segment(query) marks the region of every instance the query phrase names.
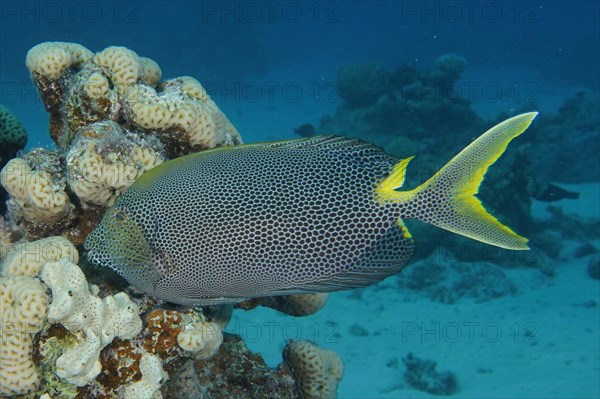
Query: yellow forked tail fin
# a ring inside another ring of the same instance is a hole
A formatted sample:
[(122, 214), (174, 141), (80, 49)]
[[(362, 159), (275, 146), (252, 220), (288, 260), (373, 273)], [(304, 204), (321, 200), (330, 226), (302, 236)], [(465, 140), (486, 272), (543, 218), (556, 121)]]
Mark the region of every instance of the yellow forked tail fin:
[(500, 156), (505, 150), (509, 142), (526, 130), (538, 113), (532, 112), (511, 118), (495, 126), (483, 134), (453, 158), (432, 177), (414, 190), (401, 192), (393, 189), (399, 187), (391, 181), (393, 173), (377, 187), (377, 193), (382, 201), (393, 201), (403, 204), (402, 218), (414, 218), (467, 237), (486, 243), (507, 249), (522, 250), (528, 249), (527, 239), (518, 235), (486, 211), (479, 199), (475, 196), (487, 170)]

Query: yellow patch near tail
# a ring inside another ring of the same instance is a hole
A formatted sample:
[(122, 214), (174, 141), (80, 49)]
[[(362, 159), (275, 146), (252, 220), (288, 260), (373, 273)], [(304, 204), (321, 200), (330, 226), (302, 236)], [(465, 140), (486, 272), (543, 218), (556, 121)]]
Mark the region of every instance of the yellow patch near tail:
[(395, 190), (402, 187), (405, 180), (406, 170), (409, 163), (415, 156), (410, 157), (405, 159), (400, 160), (393, 168), (389, 176), (378, 185), (376, 192), (379, 196), (386, 196), (391, 194), (392, 196), (397, 193)]
[[(511, 140), (525, 131), (537, 114), (533, 112), (513, 117), (495, 126), (483, 134), (464, 149), (427, 181), (413, 190), (404, 192), (394, 191), (390, 182), (386, 183), (394, 173), (380, 184), (377, 190), (381, 201), (395, 201), (405, 205), (404, 218), (415, 218), (456, 233), (493, 245), (509, 249), (522, 250), (527, 249), (527, 239), (518, 235), (487, 212), (479, 200), (475, 196), (488, 169), (502, 154)], [(404, 160), (398, 163), (397, 168), (402, 167)]]
[(402, 236), (405, 238), (412, 238), (412, 236), (410, 232), (405, 225), (402, 219), (398, 219), (397, 221), (397, 225), (402, 229)]

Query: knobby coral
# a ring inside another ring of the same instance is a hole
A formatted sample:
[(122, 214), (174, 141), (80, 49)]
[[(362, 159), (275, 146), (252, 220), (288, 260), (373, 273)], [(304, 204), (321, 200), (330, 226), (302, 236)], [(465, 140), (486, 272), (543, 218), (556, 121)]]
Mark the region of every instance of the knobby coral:
[[(47, 42), (33, 47), (27, 54), (26, 65), (50, 115), (50, 135), (57, 146), (56, 150), (37, 148), (15, 159), (12, 153), (1, 173), (1, 183), (9, 193), (8, 218), (1, 221), (2, 257), (0, 280), (0, 341), (0, 395), (51, 398), (159, 398), (177, 391), (182, 398), (194, 394), (181, 388), (182, 370), (191, 370), (203, 393), (228, 392), (239, 397), (318, 397), (333, 396), (342, 371), (341, 361), (332, 352), (320, 349), (312, 344), (303, 344), (323, 367), (315, 371), (314, 361), (295, 360), (301, 351), (287, 349), (288, 360), (275, 369), (268, 368), (260, 356), (249, 353), (240, 337), (223, 333), (234, 310), (230, 305), (197, 309), (166, 307), (157, 300), (143, 296), (80, 262), (77, 249), (101, 217), (105, 209), (142, 174), (167, 160), (199, 150), (243, 143), (239, 133), (196, 79), (186, 76), (162, 81), (162, 72), (157, 63), (123, 47), (109, 47), (95, 54), (81, 45), (73, 43)], [(273, 299), (267, 298), (239, 306), (246, 309), (262, 304), (297, 317), (313, 314), (323, 307), (327, 298), (326, 293)], [(327, 381), (327, 389), (313, 387), (315, 381)], [(14, 244), (16, 237), (23, 237), (23, 243)]]
[[(242, 143), (241, 136), (197, 80), (188, 76), (161, 81), (162, 71), (156, 62), (124, 47), (109, 47), (95, 54), (78, 43), (46, 42), (33, 47), (27, 54), (26, 64), (50, 116), (50, 134), (59, 150), (35, 149), (21, 157), (10, 160), (2, 170), (2, 185), (10, 196), (9, 206), (11, 217), (25, 229), (29, 240), (55, 235), (65, 235), (79, 245), (92, 228), (105, 207), (109, 205), (143, 173), (169, 159), (200, 150)], [(3, 113), (0, 118), (3, 127), (10, 125), (10, 139), (23, 147), (23, 137), (14, 120)]]

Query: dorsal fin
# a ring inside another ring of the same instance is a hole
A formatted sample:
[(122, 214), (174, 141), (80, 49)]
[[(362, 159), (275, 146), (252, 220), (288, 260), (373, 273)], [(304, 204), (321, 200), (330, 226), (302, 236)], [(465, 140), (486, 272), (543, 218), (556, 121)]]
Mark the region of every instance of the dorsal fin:
[(372, 144), (363, 141), (359, 139), (342, 136), (330, 135), (322, 135), (305, 138), (285, 140), (276, 142), (260, 144), (251, 144), (246, 147), (258, 146), (265, 148), (287, 148), (294, 149), (292, 148), (303, 149), (318, 147), (329, 146), (338, 148), (350, 146), (355, 147), (367, 146), (372, 147)]

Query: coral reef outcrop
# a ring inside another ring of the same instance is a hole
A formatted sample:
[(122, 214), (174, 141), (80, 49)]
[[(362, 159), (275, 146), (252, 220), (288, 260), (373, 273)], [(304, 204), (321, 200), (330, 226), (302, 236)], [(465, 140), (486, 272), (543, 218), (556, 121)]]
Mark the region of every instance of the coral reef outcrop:
[(324, 307), (328, 297), (329, 293), (316, 293), (312, 294), (287, 295), (272, 297), (264, 297), (252, 299), (235, 305), (236, 307), (248, 310), (252, 309), (257, 306), (263, 306), (271, 308), (291, 316), (299, 317), (311, 315), (317, 312)]
[(572, 183), (590, 182), (600, 180), (600, 163), (598, 159), (600, 148), (600, 96), (599, 92), (580, 92), (564, 101), (557, 113), (542, 114), (538, 122), (526, 139), (533, 144), (530, 149), (531, 158), (537, 175), (545, 181)]
[[(168, 159), (194, 152), (219, 146), (240, 144), (243, 139), (196, 79), (187, 76), (161, 81), (162, 71), (156, 62), (124, 47), (109, 47), (95, 54), (77, 43), (47, 42), (33, 47), (27, 54), (26, 64), (50, 116), (50, 134), (57, 146), (58, 150), (35, 149), (19, 158), (12, 159), (2, 170), (2, 185), (10, 195), (9, 206), (11, 217), (24, 228), (28, 239), (33, 240), (53, 235), (64, 235), (79, 245), (99, 218), (104, 208), (108, 206), (142, 174)], [(19, 135), (13, 118), (2, 116), (2, 120), (10, 121), (10, 133), (16, 142)]]
[[(465, 59), (457, 55), (449, 54), (437, 58), (430, 70), (422, 70), (411, 64), (402, 64), (393, 71), (389, 71), (377, 65), (350, 65), (339, 68), (336, 83), (337, 91), (343, 102), (336, 110), (334, 114), (323, 117), (317, 131), (319, 133), (338, 134), (360, 138), (385, 148), (396, 138), (405, 137), (416, 142), (418, 149), (441, 159), (449, 159), (452, 154), (444, 152), (456, 145), (456, 138), (468, 138), (473, 132), (481, 131), (484, 123), (471, 108), (468, 100), (460, 96), (456, 84), (467, 64)], [(447, 131), (449, 125), (453, 127), (452, 135), (440, 134)]]
[[(38, 241), (19, 244), (13, 247), (3, 264), (0, 290), (3, 346), (0, 352), (2, 395), (12, 396), (34, 392), (53, 394), (58, 391), (65, 397), (84, 395), (107, 398), (123, 397), (127, 398), (152, 397), (173, 372), (188, 359), (206, 359), (215, 354), (222, 342), (222, 330), (227, 324), (230, 312), (214, 312), (210, 319), (202, 313), (190, 309), (179, 312), (157, 308), (155, 303), (144, 298), (135, 298), (124, 292), (100, 293), (100, 288), (88, 282), (82, 270), (75, 262), (80, 258), (74, 246), (63, 237), (51, 237)], [(144, 320), (139, 316), (148, 311)]]
[(130, 340), (142, 330), (142, 322), (138, 315), (139, 309), (124, 292), (108, 296), (101, 299), (91, 292), (84, 274), (76, 264), (69, 262), (65, 257), (57, 262), (49, 262), (44, 265), (40, 274), (40, 278), (52, 292), (52, 301), (48, 310), (48, 322), (53, 323), (60, 323), (73, 333), (77, 334), (78, 343), (67, 350), (56, 360), (57, 375), (78, 386), (82, 386), (95, 379), (102, 369), (99, 359), (100, 351), (116, 337)]
[(225, 333), (223, 337), (223, 342), (216, 355), (207, 359), (202, 359), (188, 362), (164, 387), (163, 391), (165, 399), (178, 399), (183, 397), (204, 398), (216, 398), (221, 397), (245, 399), (263, 398), (268, 399), (295, 399), (300, 397), (300, 392), (290, 369), (284, 362), (276, 368), (269, 368), (260, 355), (250, 352), (240, 336)]
[(32, 360), (33, 344), (34, 335), (40, 330), (41, 323), (45, 316), (48, 304), (48, 298), (44, 286), (35, 278), (24, 275), (13, 275), (0, 277), (0, 321), (2, 326), (0, 333), (0, 395), (8, 395), (24, 394), (34, 391), (40, 382), (40, 377)]
[(398, 276), (398, 286), (404, 290), (409, 289), (423, 292), (426, 296), (433, 300), (444, 303), (454, 303), (463, 298), (469, 298), (477, 302), (484, 302), (501, 297), (514, 294), (518, 291), (516, 286), (505, 273), (501, 267), (489, 262), (464, 262), (452, 261), (443, 263), (435, 260), (435, 255), (427, 259), (416, 263), (404, 272)]
[[(0, 174), (2, 185), (9, 194), (7, 217), (0, 218), (1, 270), (0, 279), (0, 397), (71, 399), (128, 399), (178, 397), (298, 398), (303, 390), (309, 390), (306, 368), (315, 362), (297, 362), (294, 373), (286, 362), (275, 369), (268, 368), (261, 357), (249, 352), (240, 337), (224, 333), (233, 311), (231, 304), (195, 309), (169, 305), (139, 293), (108, 272), (95, 270), (79, 258), (78, 248), (106, 210), (139, 176), (167, 160), (201, 150), (242, 143), (239, 133), (196, 79), (187, 76), (163, 80), (159, 64), (124, 47), (109, 47), (95, 54), (76, 43), (45, 42), (30, 49), (25, 63), (50, 115), (49, 132), (58, 149), (36, 148), (15, 158), (16, 151), (10, 153)], [(295, 316), (311, 315), (323, 307), (328, 295), (314, 294), (246, 303), (246, 310), (262, 304)], [(327, 394), (333, 395), (341, 374), (341, 361), (333, 354), (314, 347), (324, 368), (335, 365), (334, 379), (328, 379), (328, 369), (321, 369), (321, 380), (328, 380)], [(196, 383), (195, 388), (179, 383), (187, 378)], [(12, 134), (19, 133), (12, 122)]]
[(283, 354), (284, 362), (289, 365), (296, 379), (303, 398), (308, 399), (335, 398), (336, 394), (337, 386), (343, 375), (343, 363), (337, 354), (333, 351), (321, 348), (311, 342), (305, 341), (290, 341), (284, 349)]
[(73, 43), (47, 42), (33, 47), (27, 54), (27, 65), (51, 118), (50, 129), (53, 139), (60, 148), (67, 148), (78, 134), (78, 129), (96, 122), (114, 120), (127, 130), (144, 136), (157, 136), (167, 142), (167, 150), (171, 157), (221, 145), (240, 144), (241, 138), (238, 132), (210, 98), (199, 82), (189, 77), (170, 79), (159, 84), (163, 73), (157, 63), (149, 58), (141, 57), (133, 51), (124, 47), (111, 46), (95, 54), (81, 46)]

